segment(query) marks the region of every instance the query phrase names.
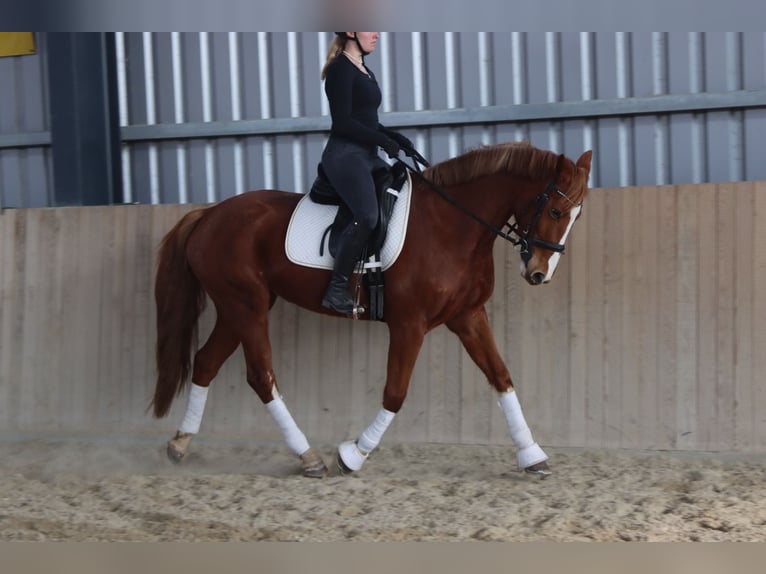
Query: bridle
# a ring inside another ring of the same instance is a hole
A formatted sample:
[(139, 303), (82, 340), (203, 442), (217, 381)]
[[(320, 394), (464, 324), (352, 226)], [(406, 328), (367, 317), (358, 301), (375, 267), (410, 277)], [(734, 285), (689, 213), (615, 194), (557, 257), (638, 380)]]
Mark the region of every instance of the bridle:
[(531, 200), (527, 205), (521, 217), (515, 220), (523, 220), (530, 209), (534, 207), (535, 211), (523, 229), (520, 229), (517, 222), (504, 224), (518, 237), (514, 239), (508, 239), (512, 244), (520, 246), (520, 255), (525, 264), (531, 259), (533, 250), (535, 246), (557, 253), (564, 253), (565, 249), (564, 244), (549, 242), (532, 236), (551, 196), (555, 193), (564, 198), (574, 207), (582, 206), (582, 202), (576, 203), (557, 187), (556, 178), (545, 187), (544, 191)]
[[(563, 244), (550, 242), (534, 237), (535, 231), (541, 217), (553, 194), (563, 197), (574, 207), (581, 206), (582, 202), (576, 203), (557, 187), (557, 182), (555, 178), (547, 185), (545, 189), (528, 203), (521, 217), (514, 217), (514, 222), (507, 221), (501, 229), (487, 222), (466, 208), (437, 185), (422, 175), (420, 164), (428, 168), (429, 164), (416, 149), (402, 149), (413, 161), (414, 168), (397, 157), (396, 161), (401, 163), (431, 189), (448, 202), (498, 236), (519, 247), (521, 257), (525, 264), (531, 259), (534, 246), (564, 254), (565, 248)], [(516, 222), (525, 218), (529, 211), (534, 208), (534, 212), (522, 230)], [(503, 231), (507, 227), (509, 231)]]

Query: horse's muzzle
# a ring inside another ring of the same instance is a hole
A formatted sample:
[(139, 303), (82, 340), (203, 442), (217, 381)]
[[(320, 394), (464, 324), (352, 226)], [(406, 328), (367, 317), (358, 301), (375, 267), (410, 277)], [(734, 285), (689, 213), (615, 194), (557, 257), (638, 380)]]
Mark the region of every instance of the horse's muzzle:
[(538, 285), (543, 283), (546, 275), (543, 273), (538, 271), (533, 273), (527, 278), (528, 282), (532, 285)]

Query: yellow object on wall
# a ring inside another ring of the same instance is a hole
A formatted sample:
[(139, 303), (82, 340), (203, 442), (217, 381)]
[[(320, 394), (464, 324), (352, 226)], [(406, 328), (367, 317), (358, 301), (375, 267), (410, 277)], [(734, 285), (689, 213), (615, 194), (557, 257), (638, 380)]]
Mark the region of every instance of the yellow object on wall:
[(0, 32), (0, 57), (28, 55), (36, 53), (33, 32)]

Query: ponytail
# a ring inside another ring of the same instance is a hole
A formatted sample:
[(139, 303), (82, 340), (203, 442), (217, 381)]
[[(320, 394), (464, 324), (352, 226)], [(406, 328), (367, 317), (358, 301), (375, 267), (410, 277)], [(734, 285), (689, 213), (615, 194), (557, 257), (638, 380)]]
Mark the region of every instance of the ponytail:
[(321, 71), (320, 77), (323, 81), (326, 77), (327, 71), (332, 62), (343, 52), (346, 42), (346, 38), (336, 35), (330, 45), (328, 49), (326, 61)]

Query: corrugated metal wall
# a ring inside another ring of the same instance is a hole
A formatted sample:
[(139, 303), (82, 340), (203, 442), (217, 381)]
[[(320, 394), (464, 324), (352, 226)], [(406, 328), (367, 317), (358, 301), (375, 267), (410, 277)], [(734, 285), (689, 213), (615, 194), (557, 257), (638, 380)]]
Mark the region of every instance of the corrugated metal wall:
[(52, 176), (52, 157), (50, 151), (50, 122), (48, 108), (45, 34), (37, 33), (35, 37), (37, 54), (33, 55), (0, 58), (0, 207), (37, 207), (50, 205), (50, 198), (53, 187)]
[[(402, 126), (431, 161), (440, 161), (478, 144), (526, 138), (536, 145), (575, 157), (586, 149), (595, 149), (593, 187), (766, 180), (766, 162), (762, 161), (766, 129), (766, 34), (749, 32), (693, 33), (467, 33), (407, 33), (384, 33), (377, 51), (367, 58), (383, 89), (382, 122)], [(329, 124), (319, 73), (331, 33), (117, 33), (126, 200), (144, 203), (205, 202), (218, 200), (245, 190), (270, 187), (303, 192), (311, 182)], [(0, 96), (13, 104), (0, 106), (0, 206), (46, 205), (51, 178), (45, 147), (10, 149), (8, 136), (47, 130), (44, 81), (45, 56), (0, 59), (0, 73), (12, 81), (0, 84)]]
[[(495, 247), (496, 286), (487, 308), (497, 344), (515, 382), (531, 428), (542, 445), (558, 446), (763, 452), (766, 447), (766, 297), (766, 182), (752, 183), (593, 189), (552, 284), (530, 288), (518, 274), (519, 253), (500, 243)], [(0, 220), (0, 436), (33, 434), (158, 435), (170, 438), (182, 418), (186, 397), (176, 401), (169, 419), (153, 420), (146, 410), (154, 385), (155, 310), (152, 295), (156, 247), (162, 235), (190, 208), (182, 205), (130, 206), (9, 210)], [(312, 441), (340, 441), (358, 436), (379, 410), (384, 385), (388, 333), (384, 324), (352, 322), (311, 313), (280, 301), (269, 316), (276, 377), (296, 420)], [(427, 335), (414, 371), (406, 403), (383, 442), (422, 442), (511, 444), (504, 416), (486, 379), (451, 332), (442, 326)], [(239, 351), (225, 365), (212, 385), (201, 436), (238, 437), (253, 441), (281, 440), (276, 424), (245, 381), (245, 364)], [(201, 328), (202, 341), (212, 329), (213, 309), (207, 309)]]
[[(766, 124), (766, 108), (738, 111), (599, 118), (589, 120), (501, 122), (488, 126), (427, 127), (441, 120), (429, 112), (449, 109), (653, 97), (765, 89), (764, 34), (728, 33), (687, 34), (591, 33), (386, 33), (367, 61), (377, 74), (384, 93), (382, 121), (397, 124), (397, 112), (420, 112), (421, 130), (404, 129), (432, 161), (440, 161), (482, 143), (524, 138), (539, 146), (577, 156), (588, 147), (596, 149), (593, 186), (607, 186), (766, 179), (766, 167), (757, 152)], [(328, 113), (318, 73), (331, 35), (307, 33), (123, 35), (127, 60), (129, 116), (124, 124), (226, 121), (240, 119), (317, 117)], [(139, 201), (211, 201), (248, 189), (274, 187), (302, 192), (310, 182), (325, 140), (324, 135), (296, 122), (294, 132), (238, 139), (196, 140), (182, 145), (195, 168), (179, 177), (178, 142), (133, 144), (132, 198)], [(184, 117), (174, 117), (180, 98), (184, 98)], [(551, 115), (570, 113), (567, 108), (553, 106)], [(206, 89), (206, 78), (213, 78), (212, 89)]]

